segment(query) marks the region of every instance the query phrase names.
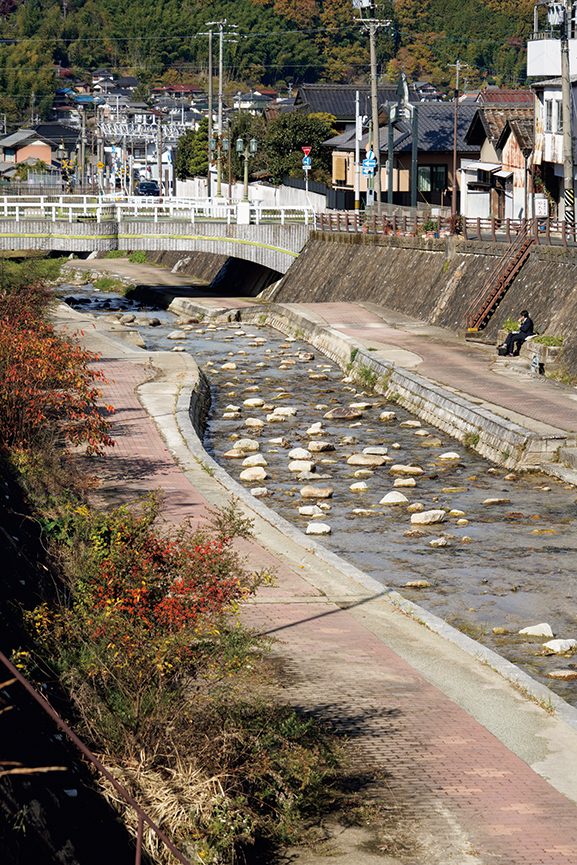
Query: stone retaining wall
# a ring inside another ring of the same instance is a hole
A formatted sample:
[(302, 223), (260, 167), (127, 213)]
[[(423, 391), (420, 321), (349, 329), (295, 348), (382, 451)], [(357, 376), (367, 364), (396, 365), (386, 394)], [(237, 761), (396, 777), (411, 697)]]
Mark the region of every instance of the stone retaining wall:
[[(458, 237), (432, 238), (387, 236), (376, 238), (370, 235), (311, 232), (311, 238), (294, 264), (267, 298), (279, 302), (368, 301), (436, 325), (464, 331), (466, 310), (483, 286), (488, 275), (506, 249), (505, 243), (468, 241)], [(577, 282), (577, 249), (534, 245), (527, 261), (506, 294), (497, 311), (482, 333), (482, 338), (496, 343), (498, 329), (507, 318), (518, 319), (521, 308), (528, 308), (540, 331), (563, 337), (563, 362), (577, 374), (577, 294), (574, 290)]]
[(202, 443), (207, 418), (211, 404), (210, 384), (202, 370), (198, 367), (198, 379), (194, 388), (191, 389), (190, 396), (190, 401), (188, 411), (189, 417), (194, 429)]

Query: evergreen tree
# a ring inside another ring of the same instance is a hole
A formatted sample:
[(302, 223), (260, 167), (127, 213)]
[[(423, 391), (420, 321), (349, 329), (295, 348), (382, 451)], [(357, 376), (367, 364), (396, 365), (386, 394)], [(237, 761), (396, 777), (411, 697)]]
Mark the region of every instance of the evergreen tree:
[(183, 180), (194, 177), (203, 177), (207, 175), (208, 169), (208, 118), (202, 118), (196, 131), (188, 130), (178, 141), (175, 163), (175, 168), (178, 179)]
[(275, 182), (280, 184), (283, 175), (303, 177), (302, 161), (303, 155), (302, 146), (312, 147), (310, 154), (312, 161), (311, 178), (324, 182), (331, 176), (331, 167), (332, 157), (329, 151), (322, 146), (323, 142), (335, 134), (333, 126), (335, 118), (326, 114), (315, 114), (305, 115), (297, 113), (284, 114), (270, 123), (265, 138), (265, 147), (269, 170)]

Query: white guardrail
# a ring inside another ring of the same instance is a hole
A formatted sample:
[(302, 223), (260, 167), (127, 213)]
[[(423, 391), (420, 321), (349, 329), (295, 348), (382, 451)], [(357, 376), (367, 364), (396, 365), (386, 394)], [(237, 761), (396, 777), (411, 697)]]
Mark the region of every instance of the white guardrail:
[(190, 223), (212, 221), (223, 222), (228, 224), (293, 223), (316, 224), (316, 215), (312, 207), (271, 207), (252, 202), (230, 203), (213, 199), (158, 198), (138, 197), (124, 198), (87, 196), (56, 195), (52, 196), (0, 196), (0, 219), (8, 219), (16, 222), (41, 219), (51, 221), (84, 222), (123, 221), (129, 219), (146, 219), (155, 223), (166, 220), (186, 221)]

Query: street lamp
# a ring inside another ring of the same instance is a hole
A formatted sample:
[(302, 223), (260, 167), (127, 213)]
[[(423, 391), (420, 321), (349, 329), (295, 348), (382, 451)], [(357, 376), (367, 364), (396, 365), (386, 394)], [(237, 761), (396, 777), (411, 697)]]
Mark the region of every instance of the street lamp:
[(211, 137), (209, 144), (209, 148), (213, 155), (216, 151), (217, 171), (217, 197), (222, 197), (221, 189), (222, 171), (222, 154), (228, 152), (229, 146), (229, 140), (221, 134)]
[(246, 147), (243, 139), (239, 137), (236, 141), (236, 150), (239, 155), (244, 158), (244, 192), (243, 201), (248, 201), (248, 162), (250, 155), (254, 156), (258, 149), (258, 144), (256, 139), (252, 138), (248, 143)]

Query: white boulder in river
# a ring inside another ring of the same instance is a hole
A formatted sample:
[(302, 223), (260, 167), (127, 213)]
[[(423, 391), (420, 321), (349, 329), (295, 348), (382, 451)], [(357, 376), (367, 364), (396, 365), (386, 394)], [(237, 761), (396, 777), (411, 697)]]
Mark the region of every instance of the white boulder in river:
[(277, 406), (274, 410), (274, 414), (284, 417), (291, 417), (296, 415), (298, 411), (297, 407), (291, 406)]
[(554, 639), (543, 644), (543, 648), (547, 649), (555, 653), (562, 654), (573, 650), (577, 648), (577, 640), (573, 639)]
[(316, 522), (308, 525), (306, 529), (306, 534), (315, 535), (327, 535), (331, 534), (331, 528), (328, 524)]
[(307, 429), (306, 434), (309, 435), (319, 435), (323, 433), (322, 424), (321, 422), (315, 422)]
[(315, 463), (310, 460), (293, 460), (289, 463), (288, 468), (290, 472), (315, 472)]
[(325, 441), (313, 441), (308, 443), (308, 450), (312, 453), (319, 453), (333, 451), (335, 450), (335, 446), (331, 442)]
[(261, 481), (266, 479), (268, 475), (264, 468), (257, 466), (253, 467), (247, 468), (241, 472), (239, 476), (241, 480), (246, 481)]
[(387, 458), (385, 456), (368, 454), (362, 453), (364, 454), (352, 454), (347, 460), (348, 465), (362, 466), (380, 466), (387, 462)]
[(391, 474), (402, 474), (412, 476), (419, 476), (424, 474), (424, 470), (417, 466), (413, 466), (398, 464), (394, 464), (389, 470)]
[(299, 507), (299, 514), (305, 516), (318, 516), (324, 513), (322, 509), (316, 505), (307, 505)]
[(446, 517), (446, 513), (444, 510), (436, 509), (420, 512), (422, 513), (413, 513), (411, 516), (411, 523), (419, 525), (429, 525), (444, 522)]
[(298, 447), (290, 450), (288, 454), (289, 459), (294, 460), (299, 460), (310, 459), (310, 452), (303, 448)]
[(363, 481), (353, 483), (353, 484), (349, 486), (350, 491), (357, 492), (361, 492), (365, 491), (369, 489), (368, 485)]
[(391, 491), (384, 496), (380, 501), (379, 504), (384, 505), (398, 505), (405, 504), (409, 501), (407, 497), (403, 494), (399, 492), (395, 491)]
[(242, 464), (243, 467), (251, 467), (260, 466), (262, 467), (267, 466), (267, 462), (263, 455), (258, 453), (245, 458)]
[(235, 441), (233, 445), (233, 449), (241, 451), (259, 451), (260, 447), (259, 442), (251, 439), (242, 438)]
[(545, 637), (553, 637), (554, 635), (552, 629), (548, 623), (541, 623), (536, 625), (530, 626), (523, 629), (518, 632), (519, 635), (523, 635)]
[(300, 489), (300, 493), (303, 498), (315, 498), (320, 499), (331, 498), (333, 495), (333, 489), (329, 487), (314, 487), (309, 485)]

